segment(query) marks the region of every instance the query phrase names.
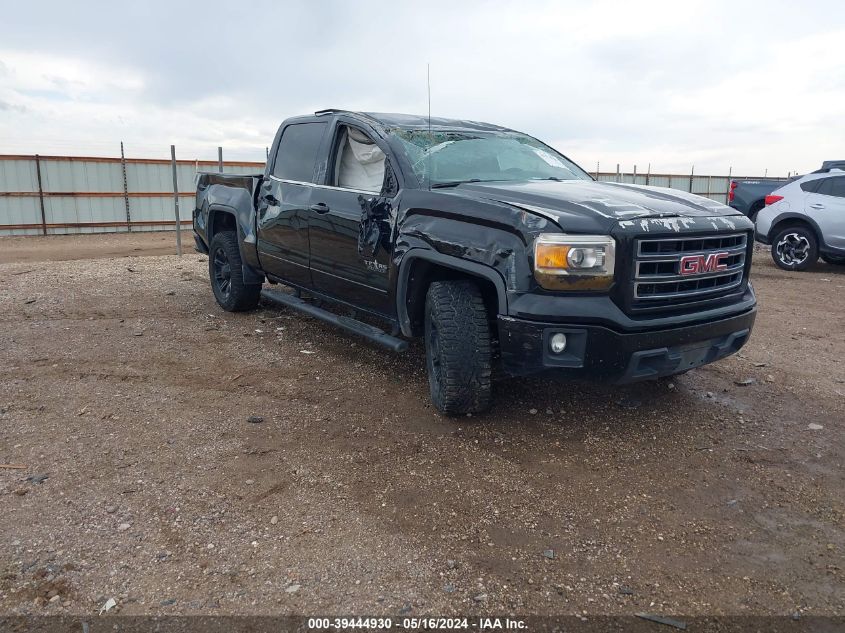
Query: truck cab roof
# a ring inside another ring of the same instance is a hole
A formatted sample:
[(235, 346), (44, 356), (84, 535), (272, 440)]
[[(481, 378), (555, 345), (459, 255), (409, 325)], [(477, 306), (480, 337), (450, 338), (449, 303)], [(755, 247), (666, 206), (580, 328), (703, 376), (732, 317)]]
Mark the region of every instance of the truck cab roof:
[(416, 115), (397, 113), (383, 113), (350, 111), (339, 109), (328, 109), (315, 112), (314, 117), (342, 114), (361, 119), (371, 125), (385, 129), (398, 128), (412, 130), (416, 129), (423, 130), (430, 128), (438, 130), (485, 131), (512, 132), (509, 128), (483, 122), (439, 117), (429, 117), (425, 115)]

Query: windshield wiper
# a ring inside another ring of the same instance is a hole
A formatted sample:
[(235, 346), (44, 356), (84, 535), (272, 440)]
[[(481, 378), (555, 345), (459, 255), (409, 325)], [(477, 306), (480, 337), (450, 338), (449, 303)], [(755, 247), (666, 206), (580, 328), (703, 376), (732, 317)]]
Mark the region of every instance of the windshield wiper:
[(444, 188), (455, 187), (465, 183), (470, 183), (485, 182), (480, 179), (474, 178), (473, 179), (463, 180), (449, 181), (434, 183), (429, 186), (432, 188)]

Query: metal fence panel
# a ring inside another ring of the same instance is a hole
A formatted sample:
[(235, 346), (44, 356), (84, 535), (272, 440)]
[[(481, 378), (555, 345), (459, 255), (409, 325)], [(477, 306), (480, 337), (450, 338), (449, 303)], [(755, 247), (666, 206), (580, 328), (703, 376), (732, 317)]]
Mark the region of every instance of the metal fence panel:
[[(40, 205), (38, 196), (29, 196), (27, 197), (18, 196), (14, 197), (0, 197), (0, 229), (3, 224), (8, 225), (23, 225), (35, 222), (40, 222)], [(40, 230), (33, 231), (25, 229), (3, 229), (0, 233), (0, 235), (18, 235), (37, 234), (41, 232)]]
[(120, 163), (70, 160), (56, 160), (45, 158), (40, 161), (42, 178), (42, 184), (44, 192), (107, 192), (122, 191), (122, 172)]
[[(127, 189), (132, 192), (163, 192), (172, 191), (172, 172), (169, 164), (165, 165), (161, 163), (140, 163), (130, 162), (126, 164)], [(177, 164), (177, 174), (183, 166)], [(180, 189), (185, 186), (180, 177)]]
[[(172, 193), (162, 196), (151, 196), (132, 199), (132, 215), (133, 221), (146, 223), (142, 225), (133, 225), (132, 231), (144, 231), (170, 229), (174, 228), (175, 221), (173, 195)], [(184, 222), (191, 220), (195, 197), (193, 193), (179, 195), (180, 219)]]
[(37, 192), (38, 188), (36, 166), (36, 162), (31, 159), (13, 159), (9, 160), (0, 160), (0, 192)]
[[(172, 164), (169, 160), (126, 159), (126, 191), (124, 191), (124, 166), (120, 158), (44, 156), (0, 156), (0, 235), (70, 234), (112, 231), (173, 229), (174, 223)], [(180, 215), (183, 223), (190, 223), (194, 197), (194, 181), (197, 171), (218, 171), (218, 163), (213, 161), (179, 160), (177, 164), (177, 179), (180, 196)], [(261, 173), (264, 168), (263, 163), (233, 161), (222, 164), (224, 173)], [(39, 166), (43, 192), (39, 192), (38, 179)], [(127, 224), (127, 197), (131, 222)], [(43, 221), (41, 211), (42, 199), (44, 208)]]
[(45, 216), (47, 224), (68, 225), (91, 225), (89, 226), (71, 226), (48, 229), (48, 233), (55, 234), (60, 234), (65, 231), (72, 234), (76, 234), (104, 228), (93, 225), (108, 223), (114, 223), (125, 221), (125, 207), (123, 198), (112, 196), (87, 197), (81, 196), (50, 196), (45, 198)]

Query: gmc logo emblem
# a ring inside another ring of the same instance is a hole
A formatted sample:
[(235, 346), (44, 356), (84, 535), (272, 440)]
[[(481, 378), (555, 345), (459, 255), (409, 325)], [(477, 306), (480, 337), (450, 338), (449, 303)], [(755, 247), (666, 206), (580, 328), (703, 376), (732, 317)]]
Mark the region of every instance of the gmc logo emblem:
[(723, 261), (730, 256), (728, 252), (719, 252), (706, 255), (690, 255), (680, 258), (679, 275), (692, 275), (727, 270), (727, 264)]

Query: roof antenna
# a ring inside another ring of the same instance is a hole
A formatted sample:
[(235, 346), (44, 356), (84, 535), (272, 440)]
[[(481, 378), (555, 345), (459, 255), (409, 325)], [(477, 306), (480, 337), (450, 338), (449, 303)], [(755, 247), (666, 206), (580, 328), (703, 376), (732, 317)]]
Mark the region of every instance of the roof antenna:
[(430, 145), (428, 149), (427, 165), (428, 177), (428, 189), (431, 190), (431, 181), (432, 177), (431, 168), (431, 152), (433, 145), (433, 140), (431, 122), (431, 102), (430, 79), (430, 63), (427, 63), (427, 87), (428, 109), (428, 128)]

